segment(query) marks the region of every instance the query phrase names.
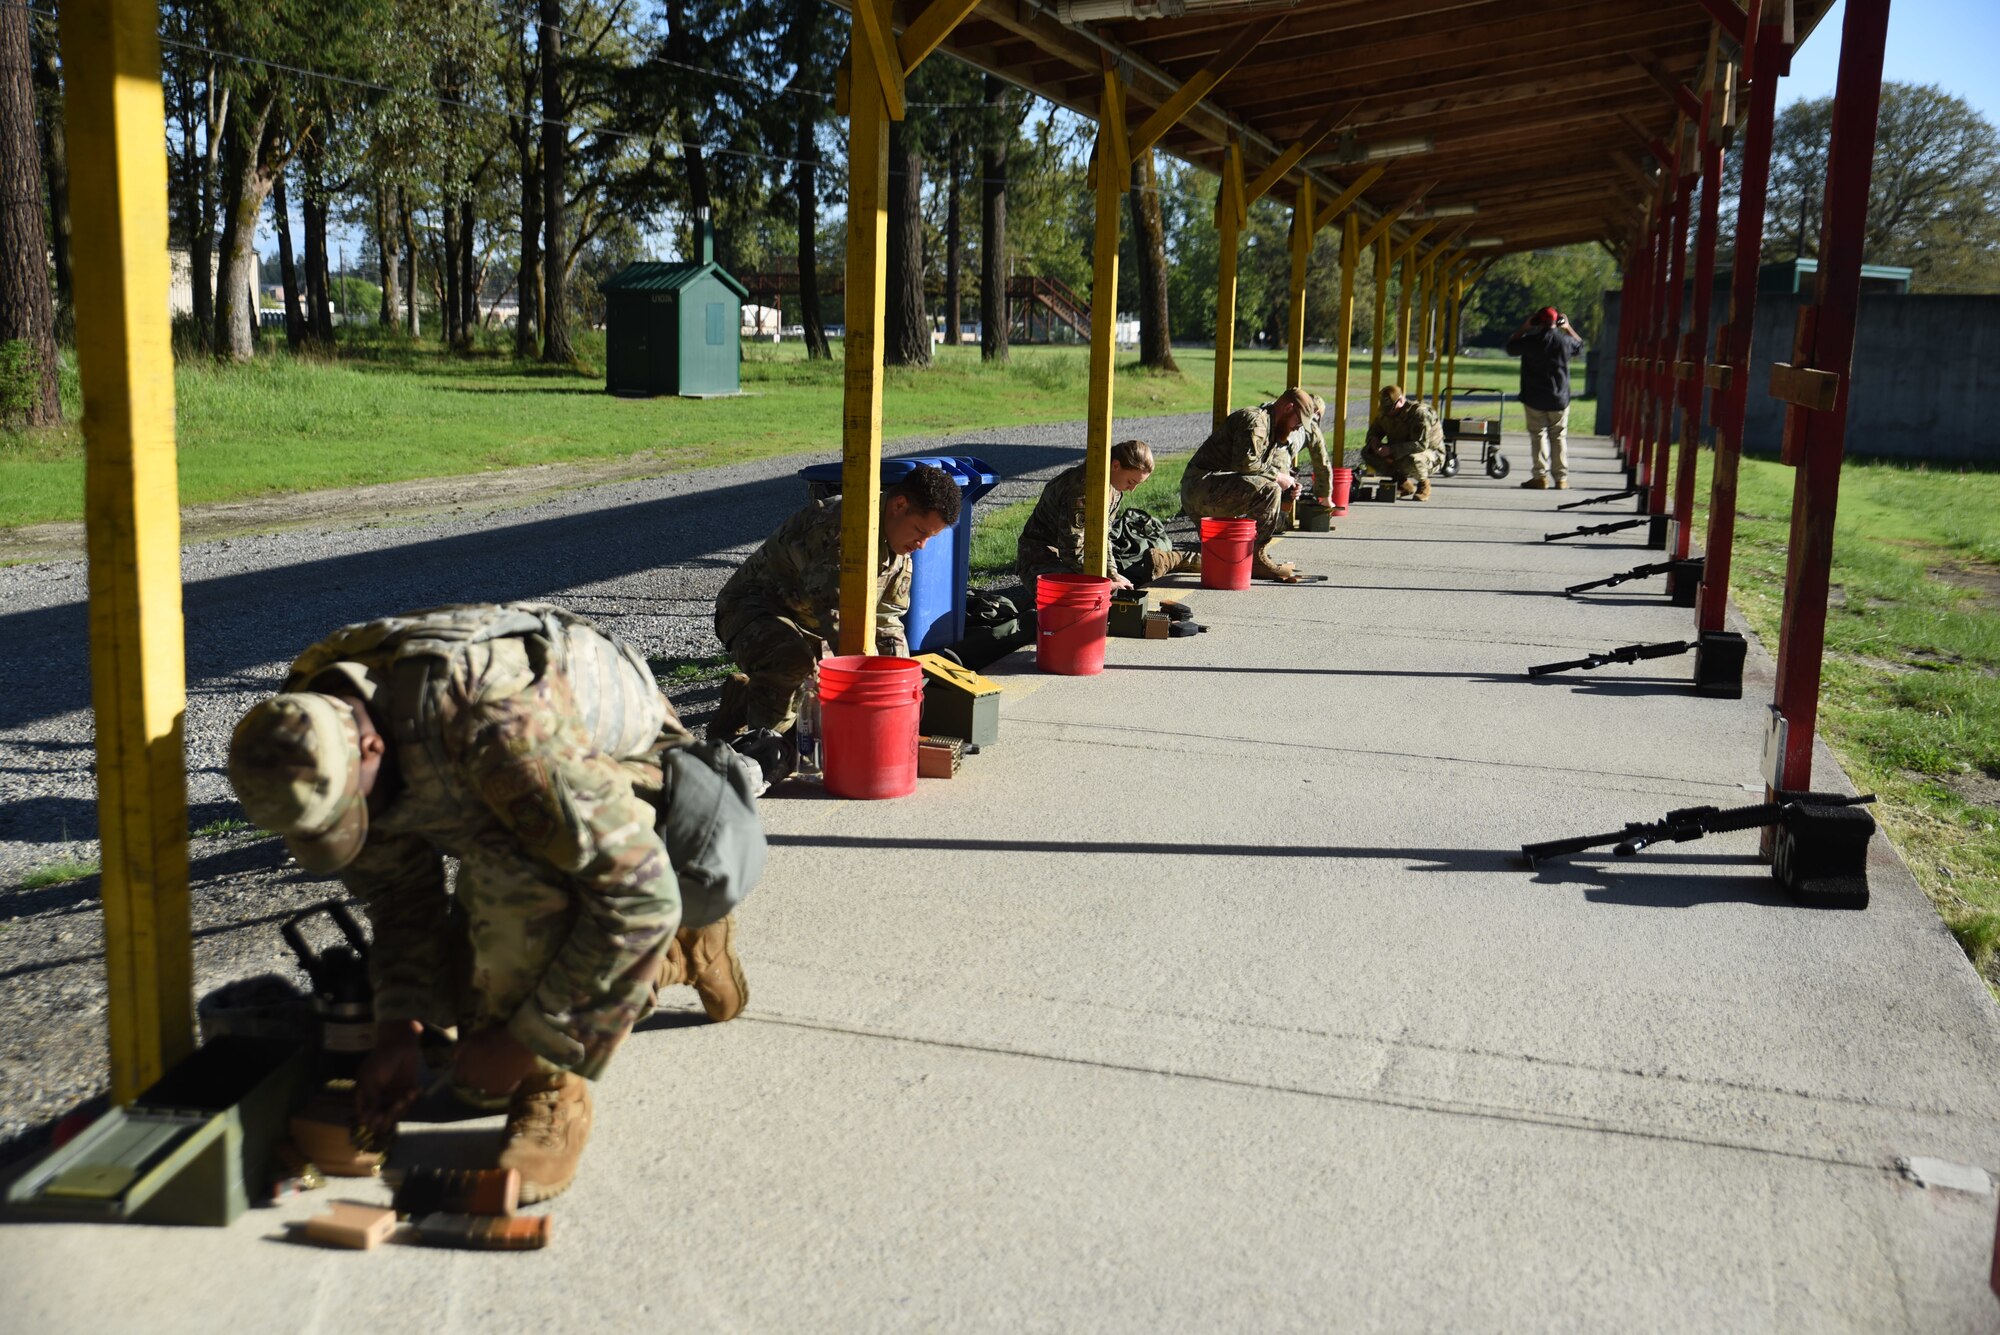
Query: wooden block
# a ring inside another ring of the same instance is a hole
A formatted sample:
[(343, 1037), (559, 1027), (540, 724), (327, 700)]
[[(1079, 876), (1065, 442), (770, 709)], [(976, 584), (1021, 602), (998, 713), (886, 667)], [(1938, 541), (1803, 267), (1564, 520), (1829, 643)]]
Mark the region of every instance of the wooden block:
[(304, 1225), (304, 1234), (309, 1240), (326, 1245), (365, 1250), (371, 1249), (389, 1237), (396, 1227), (397, 1217), (394, 1210), (348, 1202), (333, 1203), (326, 1213), (309, 1218)]
[(1832, 410), (1837, 400), (1841, 377), (1834, 372), (1776, 362), (1771, 368), (1770, 391), (1773, 398), (1811, 410), (1824, 412)]
[(1720, 391), (1725, 391), (1730, 387), (1734, 369), (1727, 363), (1712, 363), (1707, 366), (1705, 376), (1706, 383), (1709, 388)]

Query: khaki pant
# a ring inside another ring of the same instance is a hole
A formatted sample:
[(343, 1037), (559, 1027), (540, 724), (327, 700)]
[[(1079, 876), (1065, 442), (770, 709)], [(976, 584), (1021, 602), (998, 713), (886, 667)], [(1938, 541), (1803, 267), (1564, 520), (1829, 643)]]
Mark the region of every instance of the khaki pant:
[(1552, 476), (1557, 480), (1565, 480), (1567, 472), (1566, 451), (1566, 433), (1567, 407), (1552, 412), (1524, 406), (1526, 425), (1531, 441), (1533, 477), (1539, 478)]
[(1181, 491), (1183, 513), (1191, 517), (1246, 518), (1256, 520), (1256, 536), (1259, 543), (1268, 541), (1275, 533), (1282, 500), (1282, 488), (1272, 478), (1234, 473), (1190, 474), (1184, 475)]

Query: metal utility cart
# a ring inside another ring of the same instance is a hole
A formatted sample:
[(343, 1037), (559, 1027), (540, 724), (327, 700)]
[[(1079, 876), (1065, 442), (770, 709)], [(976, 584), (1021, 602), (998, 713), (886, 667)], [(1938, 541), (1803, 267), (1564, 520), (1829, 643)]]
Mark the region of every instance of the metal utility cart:
[(1444, 419), (1442, 424), (1445, 460), (1439, 475), (1449, 478), (1457, 475), (1460, 467), (1459, 448), (1461, 442), (1477, 441), (1481, 448), (1481, 463), (1489, 478), (1502, 479), (1511, 471), (1511, 463), (1501, 451), (1501, 437), (1505, 403), (1508, 396), (1503, 389), (1475, 387), (1457, 391), (1452, 396), (1454, 400), (1465, 399), (1490, 398), (1496, 402), (1496, 415), (1490, 418), (1454, 417)]

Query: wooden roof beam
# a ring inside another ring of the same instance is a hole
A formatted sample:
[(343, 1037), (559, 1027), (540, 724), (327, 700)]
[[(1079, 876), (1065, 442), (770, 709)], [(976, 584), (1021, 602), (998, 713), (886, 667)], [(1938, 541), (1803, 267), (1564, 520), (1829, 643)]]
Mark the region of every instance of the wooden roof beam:
[(1304, 156), (1314, 150), (1330, 134), (1339, 128), (1353, 108), (1349, 107), (1328, 107), (1318, 120), (1298, 139), (1285, 149), (1248, 184), (1245, 195), (1246, 204), (1260, 198), (1295, 167)]
[[(1136, 158), (1147, 151), (1174, 125), (1283, 23), (1286, 16), (1282, 15), (1245, 25), (1228, 47), (1191, 76), (1132, 133), (1131, 156)], [(934, 6), (946, 0), (931, 0)]]
[(1366, 189), (1375, 183), (1387, 169), (1385, 164), (1377, 164), (1367, 170), (1315, 215), (1313, 226), (1315, 232), (1322, 229), (1358, 200)]
[(1633, 53), (1628, 58), (1668, 94), (1682, 114), (1698, 121), (1702, 115), (1701, 101), (1679, 80), (1674, 78), (1658, 60), (1650, 55)]
[(1359, 248), (1364, 250), (1392, 227), (1396, 220), (1422, 200), (1429, 190), (1437, 184), (1437, 180), (1428, 180), (1419, 185), (1400, 203), (1393, 208), (1384, 212), (1359, 239)]
[(1739, 47), (1745, 44), (1747, 25), (1747, 15), (1731, 0), (1697, 0), (1701, 6)]

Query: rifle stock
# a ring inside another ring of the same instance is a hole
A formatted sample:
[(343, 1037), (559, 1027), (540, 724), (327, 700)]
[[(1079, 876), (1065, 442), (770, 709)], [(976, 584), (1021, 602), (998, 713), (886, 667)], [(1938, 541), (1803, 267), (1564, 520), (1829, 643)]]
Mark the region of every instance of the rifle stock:
[(1876, 802), (1874, 793), (1855, 796), (1813, 792), (1785, 794), (1780, 801), (1727, 809), (1705, 806), (1671, 810), (1658, 822), (1630, 822), (1617, 832), (1524, 844), (1521, 851), (1531, 869), (1545, 860), (1611, 845), (1616, 856), (1629, 857), (1656, 843), (1693, 841), (1709, 834), (1732, 832), (1778, 824), (1790, 810), (1803, 806), (1840, 807), (1867, 805)]

